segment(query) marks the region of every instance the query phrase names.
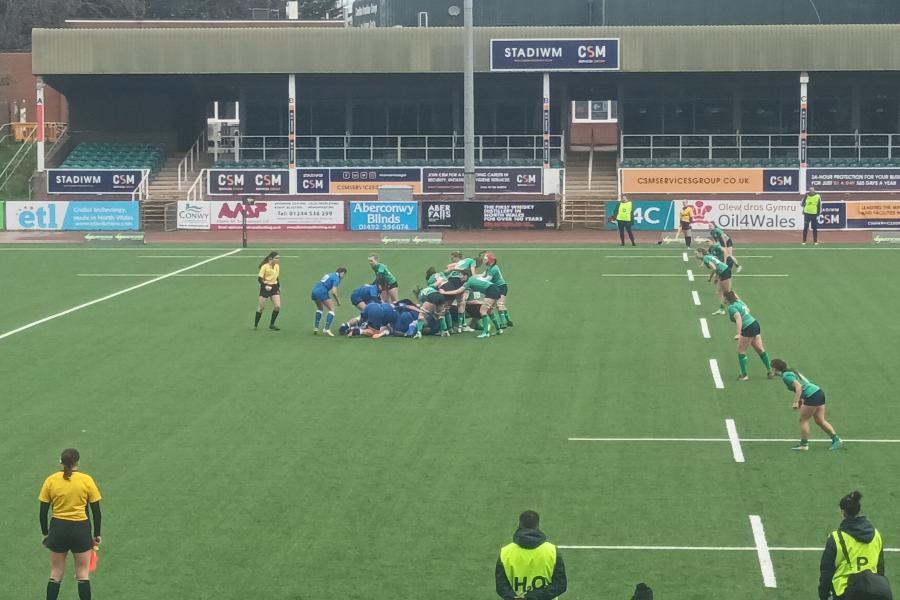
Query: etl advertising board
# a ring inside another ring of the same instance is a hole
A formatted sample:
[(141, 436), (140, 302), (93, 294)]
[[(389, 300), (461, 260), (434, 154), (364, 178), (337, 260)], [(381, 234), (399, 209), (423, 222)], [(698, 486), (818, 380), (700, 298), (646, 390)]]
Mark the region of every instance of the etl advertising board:
[(123, 231), (140, 229), (140, 203), (130, 201), (46, 201), (42, 202), (20, 201), (11, 201), (6, 203), (6, 225), (8, 230), (31, 231)]
[(620, 69), (620, 61), (619, 38), (611, 39), (491, 39), (491, 71), (537, 71), (541, 72), (578, 71), (612, 71)]
[(797, 192), (799, 188), (799, 171), (795, 169), (770, 169), (684, 168), (662, 169), (626, 168), (621, 170), (623, 193), (690, 194), (703, 194)]
[(216, 230), (226, 230), (241, 229), (243, 225), (243, 212), (246, 207), (246, 222), (248, 229), (265, 230), (344, 230), (344, 203), (340, 201), (302, 201), (280, 200), (257, 200), (254, 204), (245, 207), (240, 201), (215, 201), (210, 201), (210, 228)]
[(367, 201), (351, 201), (349, 205), (349, 229), (353, 231), (419, 231), (419, 206), (417, 202)]
[[(640, 230), (668, 231), (676, 229), (676, 218), (675, 203), (670, 201), (633, 201), (633, 229)], [(609, 202), (607, 208), (607, 215), (616, 215), (619, 202)], [(607, 229), (617, 229), (617, 224), (608, 221)]]
[(88, 195), (111, 194), (131, 194), (141, 183), (146, 172), (138, 169), (130, 170), (111, 170), (97, 169), (93, 170), (79, 169), (47, 169), (47, 188), (48, 194), (79, 194)]

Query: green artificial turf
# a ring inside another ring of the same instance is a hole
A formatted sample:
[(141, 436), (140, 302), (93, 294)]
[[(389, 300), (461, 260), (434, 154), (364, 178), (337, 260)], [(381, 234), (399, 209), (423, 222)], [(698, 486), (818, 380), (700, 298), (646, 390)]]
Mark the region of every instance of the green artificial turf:
[[(753, 547), (748, 515), (760, 515), (772, 547), (819, 547), (840, 519), (837, 500), (854, 488), (864, 492), (864, 508), (891, 547), (900, 547), (900, 483), (896, 476), (900, 445), (849, 443), (837, 453), (818, 443), (805, 455), (789, 451), (791, 443), (745, 442), (746, 463), (736, 464), (728, 442), (572, 442), (568, 437), (653, 437), (726, 438), (725, 419), (732, 418), (744, 438), (796, 438), (797, 426), (790, 395), (779, 381), (767, 381), (760, 361), (751, 353), (750, 382), (738, 383), (732, 323), (710, 313), (717, 305), (698, 262), (683, 263), (680, 248), (495, 248), (511, 289), (508, 304), (516, 326), (502, 336), (375, 340), (314, 337), (310, 287), (326, 272), (347, 266), (341, 297), (373, 278), (365, 257), (375, 249), (400, 280), (401, 297), (422, 281), (425, 268), (449, 263), (448, 248), (282, 248), (282, 332), (251, 329), (257, 290), (256, 266), (270, 248), (252, 248), (184, 273), (235, 277), (172, 277), (0, 339), (0, 364), (4, 365), (1, 452), (8, 464), (0, 506), (4, 592), (10, 598), (41, 597), (48, 572), (48, 556), (40, 545), (37, 492), (65, 446), (76, 446), (103, 493), (104, 541), (94, 587), (97, 598), (212, 598), (358, 599), (492, 598), (497, 550), (510, 539), (520, 510), (538, 509), (550, 540), (563, 545)], [(786, 274), (790, 277), (735, 277), (735, 288), (759, 319), (769, 354), (786, 359), (826, 390), (830, 420), (844, 438), (900, 439), (895, 402), (900, 323), (895, 317), (900, 251), (874, 248), (743, 248), (745, 275)], [(661, 598), (742, 599), (815, 597), (819, 552), (772, 552), (778, 589), (765, 590), (755, 551), (572, 550), (562, 550), (569, 571), (569, 600), (629, 598), (636, 582), (645, 580)], [(232, 248), (131, 248), (123, 250), (2, 246), (0, 252), (4, 307), (0, 314), (0, 334), (139, 283), (147, 277), (88, 277), (84, 274), (166, 274)], [(708, 359), (719, 362), (726, 389), (714, 389)], [(60, 597), (76, 597), (70, 569)], [(677, 277), (607, 277), (603, 274), (669, 274)], [(708, 318), (712, 339), (702, 338), (699, 318)], [(346, 301), (334, 325), (355, 315)], [(889, 576), (900, 563), (892, 553), (886, 558)], [(690, 291), (699, 291), (703, 305), (694, 306)]]

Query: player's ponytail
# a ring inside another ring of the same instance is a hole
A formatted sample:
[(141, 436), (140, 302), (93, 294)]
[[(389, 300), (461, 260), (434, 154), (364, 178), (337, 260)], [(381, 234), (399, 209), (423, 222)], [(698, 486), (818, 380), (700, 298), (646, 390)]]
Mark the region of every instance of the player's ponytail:
[(63, 466), (63, 476), (65, 480), (70, 480), (75, 466), (77, 465), (80, 459), (79, 451), (73, 448), (67, 448), (62, 451), (60, 459), (60, 462)]
[(795, 369), (790, 368), (784, 360), (777, 358), (771, 360), (771, 365), (774, 370), (780, 372), (780, 373), (791, 372), (799, 378), (803, 378), (803, 376)]
[(432, 266), (427, 269), (425, 275), (426, 282), (433, 275), (437, 272), (436, 268)]
[(859, 513), (861, 509), (861, 505), (860, 503), (862, 496), (859, 491), (854, 491), (840, 499), (839, 505), (841, 509), (846, 515), (848, 517), (856, 517)]
[(278, 253), (273, 251), (268, 254), (258, 266), (258, 268), (260, 268), (271, 260), (279, 255)]
[(733, 290), (730, 290), (725, 292), (724, 296), (726, 301), (730, 304), (736, 303), (739, 299), (737, 295)]

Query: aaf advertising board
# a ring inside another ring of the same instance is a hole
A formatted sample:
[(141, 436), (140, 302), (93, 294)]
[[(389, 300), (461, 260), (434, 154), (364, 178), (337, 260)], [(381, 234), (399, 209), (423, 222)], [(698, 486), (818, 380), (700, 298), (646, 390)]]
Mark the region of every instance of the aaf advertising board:
[(807, 186), (812, 187), (821, 192), (880, 192), (900, 190), (900, 169), (882, 168), (854, 168), (849, 169), (808, 169), (807, 174)]
[(846, 203), (846, 210), (847, 228), (852, 229), (900, 229), (900, 202), (878, 202), (852, 201)]
[[(510, 168), (499, 167), (497, 168), (476, 168), (476, 193), (515, 194), (541, 194), (543, 190), (543, 169), (539, 167)], [(464, 171), (460, 168), (423, 168), (422, 191), (426, 194), (464, 194)]]
[(620, 69), (620, 46), (618, 37), (608, 39), (491, 39), (491, 71), (499, 72), (522, 71), (554, 72), (565, 71), (614, 71)]
[[(633, 228), (637, 230), (670, 231), (676, 229), (676, 216), (675, 203), (671, 201), (633, 201)], [(608, 202), (606, 215), (615, 215), (618, 208), (618, 202)], [(616, 229), (617, 225), (613, 222), (607, 222), (607, 229)]]
[(6, 203), (6, 224), (8, 230), (29, 231), (135, 231), (140, 229), (140, 203), (129, 201), (46, 201), (42, 202), (20, 201), (11, 201)]
[(97, 169), (93, 170), (81, 169), (47, 169), (47, 194), (78, 194), (89, 195), (112, 194), (131, 194), (142, 182), (145, 172), (139, 169), (125, 170), (115, 170)]
[[(791, 200), (773, 201), (750, 199), (746, 200), (718, 200), (714, 201), (692, 200), (688, 202), (694, 209), (694, 218), (693, 227), (699, 229), (708, 228), (712, 225), (717, 225), (727, 230), (797, 230), (802, 228), (803, 222), (802, 208), (799, 202)], [(676, 208), (680, 208), (682, 202), (676, 202)]]
[(212, 203), (207, 201), (198, 202), (184, 201), (179, 201), (177, 205), (177, 229), (182, 230), (209, 230), (211, 225), (211, 207)]
[(419, 231), (419, 206), (417, 202), (371, 201), (354, 201), (349, 203), (349, 229), (353, 231)]
[(557, 207), (555, 202), (514, 203), (494, 202), (437, 202), (427, 201), (422, 203), (422, 221), (423, 229), (547, 229), (556, 227)]
[[(246, 207), (246, 220), (248, 229), (264, 230), (344, 230), (344, 202), (337, 201), (257, 200), (254, 204)], [(239, 201), (210, 201), (210, 228), (216, 230), (228, 230), (241, 229), (243, 225), (243, 204)]]
[(795, 169), (718, 169), (714, 168), (634, 169), (621, 169), (622, 191), (627, 194), (649, 193), (662, 194), (720, 194), (743, 193), (782, 193), (799, 191), (799, 171)]
[(330, 170), (330, 194), (358, 194), (377, 195), (380, 187), (387, 185), (405, 185), (412, 188), (413, 193), (417, 194), (422, 192), (422, 184), (421, 180), (422, 172), (421, 168), (338, 168)]
[(290, 192), (289, 183), (290, 172), (286, 169), (209, 169), (208, 174), (208, 195), (217, 195), (286, 195)]

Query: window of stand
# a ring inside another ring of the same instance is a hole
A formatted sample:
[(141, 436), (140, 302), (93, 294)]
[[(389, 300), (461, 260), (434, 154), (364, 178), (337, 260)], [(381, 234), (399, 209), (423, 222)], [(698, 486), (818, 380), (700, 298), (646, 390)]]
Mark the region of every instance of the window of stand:
[(607, 101), (572, 101), (572, 107), (573, 123), (608, 123), (617, 121), (617, 102), (605, 100)]

